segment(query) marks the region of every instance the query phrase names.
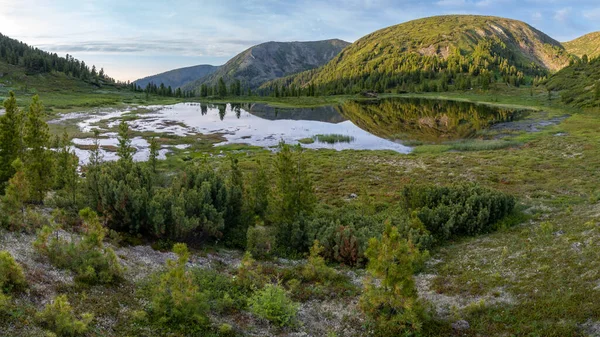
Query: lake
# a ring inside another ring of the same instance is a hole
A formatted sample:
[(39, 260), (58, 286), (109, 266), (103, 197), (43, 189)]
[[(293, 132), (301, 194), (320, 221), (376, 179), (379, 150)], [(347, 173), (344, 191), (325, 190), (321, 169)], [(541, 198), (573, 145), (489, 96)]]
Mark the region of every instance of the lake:
[[(183, 103), (166, 106), (147, 106), (140, 109), (100, 110), (67, 114), (51, 122), (57, 124), (75, 122), (82, 132), (90, 132), (95, 128), (100, 130), (102, 151), (106, 161), (118, 159), (114, 150), (117, 143), (115, 131), (122, 118), (126, 118), (132, 131), (137, 134), (131, 145), (136, 149), (135, 160), (146, 160), (149, 153), (149, 144), (145, 136), (158, 134), (184, 137), (194, 135), (220, 135), (223, 141), (215, 145), (246, 144), (272, 149), (282, 141), (292, 144), (302, 143), (303, 147), (311, 149), (358, 150), (390, 150), (402, 153), (410, 153), (412, 143), (436, 143), (471, 138), (477, 135), (479, 131), (497, 123), (510, 121), (522, 117), (522, 112), (469, 103), (435, 100), (402, 98), (369, 101), (352, 101), (339, 106), (329, 106), (313, 108), (276, 108), (261, 104), (219, 104)], [(74, 138), (76, 152), (83, 164), (87, 161), (92, 138)], [(161, 158), (174, 148), (183, 149), (190, 145), (182, 144), (162, 147)]]

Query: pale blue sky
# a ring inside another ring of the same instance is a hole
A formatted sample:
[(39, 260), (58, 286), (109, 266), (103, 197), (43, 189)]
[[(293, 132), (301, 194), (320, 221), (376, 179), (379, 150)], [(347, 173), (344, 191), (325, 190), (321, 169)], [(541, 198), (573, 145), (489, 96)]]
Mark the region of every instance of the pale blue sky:
[(121, 80), (131, 80), (175, 68), (199, 64), (222, 64), (236, 54), (253, 45), (268, 41), (302, 41), (338, 38), (351, 42), (375, 30), (421, 17), (444, 14), (480, 14), (502, 16), (525, 21), (561, 42), (600, 29), (600, 0), (336, 0), (301, 0), (279, 1), (270, 0), (168, 1), (146, 0), (0, 0), (0, 33), (61, 55), (68, 53), (91, 64), (103, 67), (109, 75)]

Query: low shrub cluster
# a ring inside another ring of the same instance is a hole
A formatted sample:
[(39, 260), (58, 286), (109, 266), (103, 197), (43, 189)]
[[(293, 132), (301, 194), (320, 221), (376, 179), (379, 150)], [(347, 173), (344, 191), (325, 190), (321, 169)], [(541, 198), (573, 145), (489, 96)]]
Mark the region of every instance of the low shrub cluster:
[(369, 239), (381, 236), (386, 221), (396, 226), (401, 232), (404, 237), (409, 238), (420, 247), (429, 248), (432, 243), (432, 238), (426, 228), (419, 222), (406, 216), (403, 211), (391, 209), (379, 212), (368, 211), (361, 207), (347, 206), (339, 209), (319, 209), (313, 216), (307, 227), (309, 240), (318, 240), (324, 247), (322, 254), (326, 260), (350, 266), (360, 266), (366, 263), (365, 252), (368, 246)]
[(444, 241), (453, 236), (470, 236), (489, 232), (495, 229), (498, 222), (513, 212), (517, 201), (513, 196), (472, 184), (463, 184), (444, 187), (432, 186), (407, 186), (403, 191), (403, 198), (406, 208), (413, 211), (413, 214), (438, 241)]
[(40, 324), (45, 328), (51, 331), (58, 336), (63, 336), (67, 337), (84, 335), (88, 331), (89, 325), (92, 321), (94, 316), (92, 314), (88, 313), (81, 314), (79, 320), (75, 314), (74, 311), (69, 302), (66, 295), (58, 296), (41, 311), (37, 314), (37, 318)]
[(0, 294), (7, 294), (13, 291), (17, 291), (22, 289), (27, 285), (24, 275), (23, 271), (21, 267), (14, 259), (10, 253), (6, 251), (0, 251)]
[(48, 226), (43, 227), (34, 243), (35, 249), (40, 253), (48, 257), (53, 264), (60, 268), (70, 269), (76, 273), (76, 280), (90, 284), (105, 284), (117, 282), (122, 278), (122, 268), (119, 263), (116, 255), (112, 249), (104, 246), (103, 241), (107, 231), (100, 223), (97, 214), (88, 208), (79, 212), (84, 225), (84, 231), (83, 236), (80, 240), (74, 239), (67, 239), (57, 235), (52, 235), (56, 230)]
[(296, 317), (298, 310), (298, 305), (290, 299), (285, 289), (279, 285), (273, 284), (266, 284), (264, 288), (255, 292), (248, 300), (248, 305), (251, 312), (259, 317), (266, 319), (276, 324), (281, 327), (295, 325)]

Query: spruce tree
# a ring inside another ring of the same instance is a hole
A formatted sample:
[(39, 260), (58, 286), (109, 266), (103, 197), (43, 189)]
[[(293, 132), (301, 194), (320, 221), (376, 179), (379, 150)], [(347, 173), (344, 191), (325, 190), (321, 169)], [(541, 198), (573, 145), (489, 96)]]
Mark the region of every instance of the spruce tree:
[(220, 97), (224, 97), (227, 96), (227, 88), (223, 78), (219, 78), (218, 83), (218, 94)]
[(2, 212), (8, 222), (10, 228), (14, 230), (24, 228), (26, 224), (26, 203), (29, 199), (30, 184), (27, 180), (25, 169), (22, 161), (18, 158), (11, 164), (15, 172), (15, 173), (8, 183), (5, 194), (2, 198)]
[(15, 160), (21, 156), (23, 151), (23, 139), (22, 134), (23, 130), (23, 115), (18, 107), (14, 93), (11, 91), (8, 99), (4, 101), (5, 114), (0, 117), (0, 182), (3, 190), (6, 183), (14, 174), (15, 170), (12, 164)]
[(55, 176), (55, 187), (57, 190), (57, 194), (60, 194), (61, 198), (67, 202), (69, 206), (73, 207), (72, 211), (78, 211), (77, 207), (78, 201), (77, 197), (78, 195), (80, 181), (78, 171), (79, 159), (71, 149), (72, 144), (65, 130), (57, 150), (56, 163), (57, 170)]
[(160, 147), (159, 143), (158, 142), (155, 137), (153, 137), (150, 142), (150, 151), (149, 158), (148, 162), (153, 173), (157, 173), (157, 165)]
[(24, 132), (24, 141), (26, 149), (25, 162), (27, 177), (30, 184), (32, 201), (38, 203), (42, 202), (46, 193), (49, 191), (52, 186), (54, 174), (54, 164), (53, 155), (49, 149), (50, 143), (50, 138), (48, 125), (43, 119), (43, 105), (39, 100), (39, 96), (35, 94), (26, 116)]
[(129, 135), (129, 127), (126, 121), (123, 119), (119, 125), (118, 138), (118, 148), (117, 153), (120, 159), (120, 162), (128, 163), (132, 162), (133, 158), (133, 149), (131, 145), (131, 139)]

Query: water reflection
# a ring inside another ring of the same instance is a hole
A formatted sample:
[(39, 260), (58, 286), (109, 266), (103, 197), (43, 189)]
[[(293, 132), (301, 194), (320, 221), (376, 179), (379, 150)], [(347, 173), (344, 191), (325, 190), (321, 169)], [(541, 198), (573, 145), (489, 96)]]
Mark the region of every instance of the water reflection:
[(392, 140), (414, 140), (437, 143), (445, 141), (471, 138), (480, 130), (488, 128), (495, 123), (511, 121), (523, 117), (527, 112), (512, 109), (491, 107), (485, 105), (462, 102), (413, 98), (396, 98), (376, 101), (362, 102), (349, 102), (339, 107), (340, 113), (362, 129), (380, 137)]

